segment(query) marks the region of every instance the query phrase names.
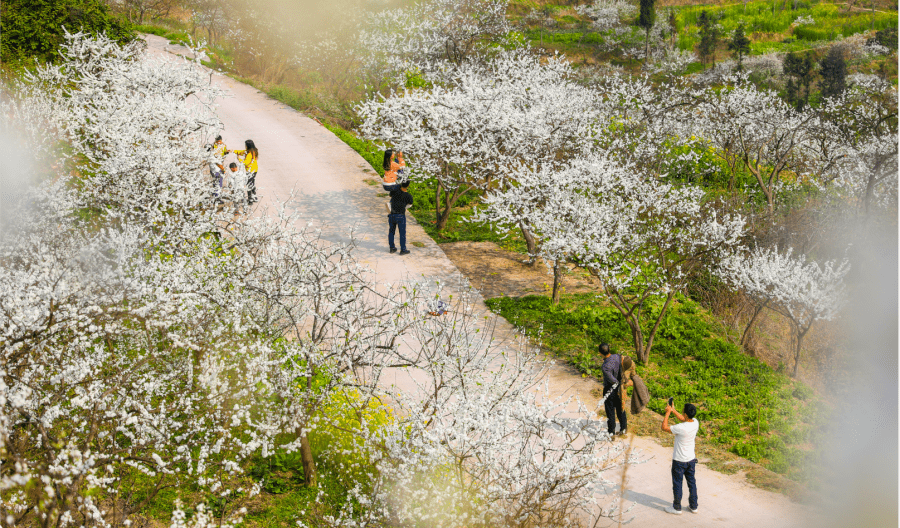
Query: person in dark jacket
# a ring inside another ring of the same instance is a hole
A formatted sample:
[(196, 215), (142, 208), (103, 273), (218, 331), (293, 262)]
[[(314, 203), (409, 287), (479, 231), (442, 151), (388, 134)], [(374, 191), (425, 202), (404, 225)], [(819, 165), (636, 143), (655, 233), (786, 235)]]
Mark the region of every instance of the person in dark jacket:
[(601, 369), (603, 373), (604, 391), (606, 398), (604, 405), (607, 421), (608, 431), (610, 435), (616, 434), (616, 420), (618, 419), (620, 426), (620, 430), (618, 434), (623, 435), (627, 433), (627, 416), (622, 404), (619, 388), (613, 389), (619, 382), (621, 374), (621, 364), (622, 360), (620, 354), (612, 354), (610, 345), (606, 343), (599, 344), (599, 351), (604, 359)]
[(413, 197), (407, 192), (410, 184), (409, 181), (403, 181), (400, 188), (390, 192), (390, 214), (388, 215), (389, 225), (389, 233), (388, 237), (390, 253), (394, 253), (398, 250), (395, 245), (395, 230), (399, 230), (400, 255), (405, 255), (410, 253), (406, 247), (406, 219), (405, 212), (407, 207), (413, 205)]

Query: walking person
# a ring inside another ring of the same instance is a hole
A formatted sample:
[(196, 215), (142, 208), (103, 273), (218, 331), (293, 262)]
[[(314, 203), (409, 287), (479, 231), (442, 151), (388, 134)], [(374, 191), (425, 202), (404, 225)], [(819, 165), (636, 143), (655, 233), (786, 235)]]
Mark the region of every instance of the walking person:
[[(682, 481), (687, 480), (689, 495), (689, 508), (692, 513), (698, 513), (698, 496), (695, 475), (695, 471), (697, 460), (695, 454), (695, 440), (699, 427), (699, 421), (695, 419), (697, 410), (693, 404), (687, 403), (683, 407), (684, 415), (678, 413), (671, 405), (667, 405), (664, 420), (661, 427), (662, 431), (669, 432), (674, 435), (673, 459), (671, 472), (673, 485), (673, 504), (664, 508), (667, 513), (679, 515), (682, 513), (681, 505), (682, 493)], [(668, 422), (671, 414), (675, 415), (681, 423), (670, 426)]]
[[(607, 418), (608, 433), (612, 436), (616, 434), (625, 435), (627, 431), (627, 416), (623, 406), (620, 392), (618, 386), (621, 377), (622, 357), (618, 354), (612, 354), (610, 345), (602, 342), (599, 346), (599, 352), (604, 358), (602, 366), (605, 399), (604, 407)], [(618, 417), (620, 431), (616, 433), (616, 423)]]
[(258, 201), (256, 197), (256, 186), (255, 182), (258, 170), (258, 165), (257, 161), (259, 155), (258, 150), (254, 143), (250, 138), (245, 141), (245, 149), (233, 151), (243, 161), (246, 174), (247, 174), (247, 203), (252, 204)]
[(396, 151), (396, 160), (394, 156), (395, 152), (391, 149), (387, 149), (384, 153), (383, 166), (384, 172), (383, 190), (391, 192), (400, 188), (400, 183), (405, 181), (404, 172), (406, 165), (404, 160), (402, 151)]
[(410, 184), (407, 180), (400, 184), (400, 188), (390, 192), (390, 214), (388, 215), (389, 225), (389, 233), (388, 237), (390, 253), (394, 253), (398, 250), (395, 244), (395, 230), (399, 230), (400, 255), (405, 255), (410, 253), (406, 247), (406, 219), (405, 212), (407, 207), (413, 205), (413, 198), (407, 191)]

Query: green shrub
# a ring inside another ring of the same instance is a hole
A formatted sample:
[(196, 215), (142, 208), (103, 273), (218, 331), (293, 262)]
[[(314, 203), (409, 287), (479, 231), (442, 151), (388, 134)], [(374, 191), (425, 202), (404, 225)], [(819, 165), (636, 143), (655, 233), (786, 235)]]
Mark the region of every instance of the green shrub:
[(134, 39), (137, 35), (128, 21), (110, 14), (107, 5), (101, 0), (5, 0), (0, 6), (0, 59), (3, 63), (28, 65), (36, 62), (52, 62), (57, 56), (57, 50), (64, 40), (64, 28), (72, 33), (80, 31), (92, 34), (105, 33), (108, 37), (123, 43)]

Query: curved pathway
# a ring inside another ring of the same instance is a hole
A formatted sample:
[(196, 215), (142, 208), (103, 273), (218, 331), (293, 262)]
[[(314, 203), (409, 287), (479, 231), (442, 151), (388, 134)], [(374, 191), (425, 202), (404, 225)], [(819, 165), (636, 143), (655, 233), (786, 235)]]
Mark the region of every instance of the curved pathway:
[[(298, 211), (302, 218), (321, 230), (327, 240), (347, 242), (352, 229), (357, 246), (355, 256), (374, 270), (379, 281), (395, 283), (410, 277), (433, 277), (450, 284), (462, 285), (466, 280), (439, 247), (408, 214), (407, 242), (412, 254), (402, 257), (387, 252), (387, 212), (378, 176), (361, 157), (322, 125), (250, 86), (216, 73), (212, 81), (229, 92), (233, 96), (219, 101), (218, 115), (224, 124), (223, 138), (230, 149), (241, 149), (246, 138), (252, 138), (260, 149), (260, 170), (256, 181), (261, 207), (271, 204), (275, 198), (286, 199), (292, 191), (297, 193), (287, 205)], [(627, 467), (625, 501), (635, 503), (630, 515), (636, 517), (630, 526), (647, 527), (655, 526), (785, 528), (826, 525), (810, 507), (793, 503), (784, 496), (759, 489), (746, 482), (742, 475), (727, 475), (710, 470), (700, 463), (696, 468), (701, 511), (694, 515), (687, 511), (687, 489), (682, 503), (686, 513), (678, 517), (665, 513), (662, 508), (671, 503), (671, 448), (664, 448), (649, 438), (633, 437), (630, 441), (647, 462)], [(598, 385), (566, 366), (553, 366), (548, 372), (550, 388), (555, 395), (575, 395), (584, 402), (596, 402), (590, 391)], [(184, 53), (186, 48), (168, 45), (166, 39), (146, 34), (150, 53)], [(501, 335), (510, 335), (515, 330), (501, 318), (497, 328)], [(621, 483), (621, 470), (604, 474), (609, 481)], [(367, 179), (377, 180), (379, 185), (366, 184)], [(612, 495), (618, 492), (617, 486), (609, 490)]]

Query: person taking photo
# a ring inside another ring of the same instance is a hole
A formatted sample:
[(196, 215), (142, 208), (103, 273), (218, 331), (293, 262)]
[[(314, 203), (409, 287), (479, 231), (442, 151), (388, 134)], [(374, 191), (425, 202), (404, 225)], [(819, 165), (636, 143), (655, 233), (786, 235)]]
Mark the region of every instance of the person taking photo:
[[(672, 433), (674, 437), (673, 459), (671, 472), (673, 485), (673, 504), (664, 508), (667, 513), (681, 515), (682, 484), (683, 480), (687, 481), (689, 493), (689, 508), (692, 513), (698, 513), (698, 496), (695, 475), (697, 461), (695, 453), (695, 440), (699, 427), (699, 421), (695, 419), (697, 409), (693, 404), (687, 403), (683, 407), (684, 415), (680, 414), (673, 408), (671, 399), (667, 405), (663, 422), (661, 427), (662, 431)], [(670, 414), (674, 414), (681, 423), (669, 426)]]

